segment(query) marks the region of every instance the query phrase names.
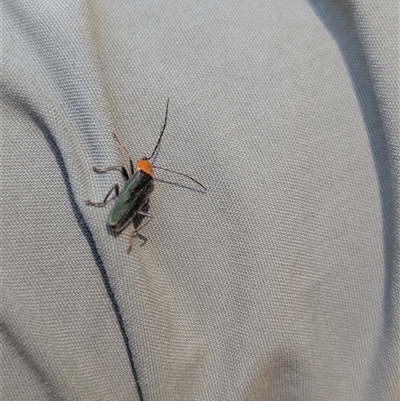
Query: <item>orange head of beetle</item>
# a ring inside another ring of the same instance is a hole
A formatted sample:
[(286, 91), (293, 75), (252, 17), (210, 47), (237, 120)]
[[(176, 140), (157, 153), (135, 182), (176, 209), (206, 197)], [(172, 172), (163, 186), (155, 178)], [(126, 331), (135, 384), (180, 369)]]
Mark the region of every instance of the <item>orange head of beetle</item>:
[(150, 175), (153, 180), (154, 178), (154, 172), (153, 167), (151, 163), (147, 158), (142, 158), (136, 165), (136, 171), (140, 171), (140, 170), (145, 172), (149, 175)]

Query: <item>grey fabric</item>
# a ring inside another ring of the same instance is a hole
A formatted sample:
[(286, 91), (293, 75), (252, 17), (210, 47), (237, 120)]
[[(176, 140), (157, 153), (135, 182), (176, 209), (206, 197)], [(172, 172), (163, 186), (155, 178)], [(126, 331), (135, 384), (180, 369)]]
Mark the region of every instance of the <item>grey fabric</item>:
[[(345, 0), (191, 1), (3, 1), (2, 120), (2, 215), (1, 262), (2, 400), (399, 400), (400, 371), (399, 321), (400, 209), (399, 64), (399, 1)], [(112, 202), (101, 208), (85, 206), (85, 199), (100, 200), (116, 182), (124, 184), (120, 173), (94, 174), (92, 167), (126, 163), (110, 133), (117, 132), (136, 160), (151, 153), (158, 137), (168, 96), (170, 100), (169, 122), (155, 163), (191, 175), (209, 188), (207, 193), (185, 178), (159, 171), (150, 211), (156, 218), (141, 231), (148, 241), (136, 237), (131, 254), (126, 253), (131, 228), (116, 237), (105, 226)]]

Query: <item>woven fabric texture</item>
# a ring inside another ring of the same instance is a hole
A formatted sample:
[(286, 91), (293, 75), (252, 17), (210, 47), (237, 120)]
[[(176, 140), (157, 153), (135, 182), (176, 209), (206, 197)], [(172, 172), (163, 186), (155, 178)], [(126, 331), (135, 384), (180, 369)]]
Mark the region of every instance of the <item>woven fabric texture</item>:
[[(2, 400), (265, 401), (269, 400), (394, 401), (400, 398), (400, 246), (399, 5), (397, 0), (317, 0), (213, 1), (191, 0), (51, 1), (3, 0), (2, 5), (2, 61), (1, 264)], [(126, 253), (131, 227), (116, 236), (106, 227), (113, 200), (100, 208), (85, 206), (85, 200), (101, 201), (114, 184), (125, 182), (118, 171), (97, 175), (92, 168), (128, 164), (111, 135), (117, 133), (135, 161), (151, 154), (163, 123), (167, 97), (170, 101), (168, 123), (154, 164), (193, 176), (208, 188), (207, 192), (185, 177), (159, 170), (149, 207), (154, 219), (134, 238), (131, 254)]]

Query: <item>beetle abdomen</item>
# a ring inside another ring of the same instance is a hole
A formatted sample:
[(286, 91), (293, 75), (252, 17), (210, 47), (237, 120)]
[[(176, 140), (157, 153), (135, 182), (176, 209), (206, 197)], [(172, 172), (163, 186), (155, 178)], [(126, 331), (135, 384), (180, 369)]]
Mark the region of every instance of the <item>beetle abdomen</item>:
[(131, 222), (136, 213), (144, 207), (148, 201), (149, 196), (154, 188), (153, 178), (148, 174), (140, 169), (128, 180), (115, 203), (109, 215), (108, 223), (111, 228), (116, 231), (121, 231), (125, 226)]

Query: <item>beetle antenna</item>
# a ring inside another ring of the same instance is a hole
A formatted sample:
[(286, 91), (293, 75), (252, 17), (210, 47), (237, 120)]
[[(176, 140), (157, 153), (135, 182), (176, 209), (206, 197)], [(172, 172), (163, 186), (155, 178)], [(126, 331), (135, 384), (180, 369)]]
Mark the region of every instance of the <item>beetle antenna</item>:
[(198, 181), (190, 176), (180, 172), (176, 171), (161, 167), (153, 165), (153, 167), (158, 169), (170, 172), (181, 175), (191, 180), (200, 186), (206, 191), (207, 191), (207, 188)]
[(166, 112), (165, 117), (164, 124), (161, 131), (158, 141), (151, 155), (148, 159), (149, 160), (151, 160), (160, 144), (164, 131), (166, 127), (167, 121), (168, 113), (169, 97), (167, 100)]

